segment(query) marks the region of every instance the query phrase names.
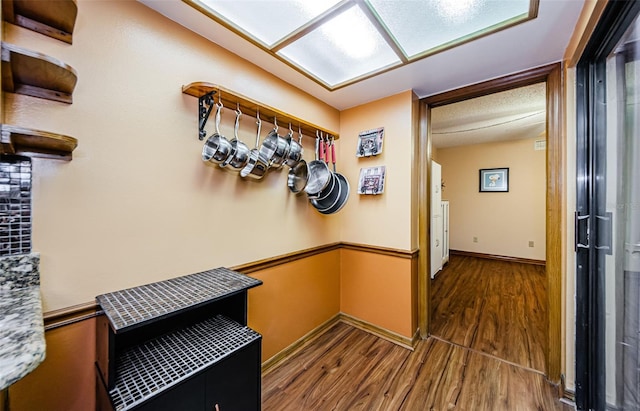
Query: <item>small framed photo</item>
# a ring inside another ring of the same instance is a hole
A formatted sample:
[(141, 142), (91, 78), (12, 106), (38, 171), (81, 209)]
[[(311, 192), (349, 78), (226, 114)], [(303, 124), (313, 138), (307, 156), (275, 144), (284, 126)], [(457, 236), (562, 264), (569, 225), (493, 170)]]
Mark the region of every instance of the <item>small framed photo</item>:
[(377, 166), (379, 167), (361, 168), (358, 189), (359, 194), (366, 194), (373, 195), (382, 194), (384, 191), (386, 172), (386, 166)]
[(382, 152), (384, 132), (384, 127), (365, 131), (359, 133), (358, 138), (358, 144), (356, 154), (357, 157), (366, 157), (378, 155)]
[(509, 168), (493, 168), (491, 169), (479, 169), (479, 192), (509, 192)]

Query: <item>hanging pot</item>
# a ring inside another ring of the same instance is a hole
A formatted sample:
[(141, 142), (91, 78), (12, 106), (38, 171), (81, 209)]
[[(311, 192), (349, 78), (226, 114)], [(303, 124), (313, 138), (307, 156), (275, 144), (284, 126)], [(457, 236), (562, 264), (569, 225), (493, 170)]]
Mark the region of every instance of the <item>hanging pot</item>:
[(236, 119), (234, 129), (234, 139), (231, 140), (231, 152), (227, 160), (220, 165), (222, 167), (229, 165), (234, 169), (238, 170), (243, 168), (248, 163), (250, 152), (251, 151), (246, 144), (239, 140), (238, 136), (239, 122), (242, 113), (238, 107), (236, 110)]
[(216, 103), (215, 131), (206, 141), (203, 147), (202, 156), (203, 161), (208, 161), (217, 164), (222, 164), (228, 158), (231, 153), (232, 147), (230, 142), (221, 134), (219, 130), (220, 116), (223, 106), (221, 102)]
[(331, 214), (335, 213), (339, 211), (343, 208), (347, 201), (349, 196), (350, 190), (350, 186), (347, 179), (343, 175), (336, 173), (335, 175), (339, 182), (341, 188), (340, 193), (337, 200), (334, 205), (326, 209), (317, 210), (323, 214)]
[(269, 168), (267, 159), (261, 155), (259, 142), (261, 127), (261, 120), (258, 112), (256, 123), (258, 127), (257, 128), (255, 148), (250, 151), (248, 160), (246, 165), (240, 172), (240, 177), (250, 177), (254, 179), (259, 179), (263, 178)]
[(301, 159), (294, 167), (290, 168), (288, 173), (287, 184), (291, 192), (295, 193), (299, 193), (304, 190), (308, 182), (308, 166), (305, 160)]
[[(331, 180), (331, 172), (326, 164), (322, 159), (322, 154), (324, 150), (324, 143), (321, 137), (317, 136), (316, 141), (316, 159), (312, 161), (308, 164), (308, 181), (304, 190), (310, 198), (317, 198), (320, 192), (327, 187)], [(321, 159), (317, 159), (319, 155)]]
[(341, 210), (347, 202), (350, 192), (350, 186), (346, 177), (336, 171), (336, 162), (335, 143), (333, 139), (331, 141), (331, 149), (333, 168), (334, 169), (333, 176), (334, 176), (338, 186), (340, 187), (339, 192), (334, 202), (329, 206), (325, 200), (319, 207), (316, 207), (318, 211), (324, 214), (332, 214)]
[(298, 136), (298, 140), (293, 139), (293, 132), (290, 125), (290, 132), (287, 139), (289, 146), (289, 151), (285, 160), (286, 165), (291, 168), (295, 167), (298, 162), (301, 161), (303, 155), (302, 140), (302, 136), (301, 129), (299, 126)]

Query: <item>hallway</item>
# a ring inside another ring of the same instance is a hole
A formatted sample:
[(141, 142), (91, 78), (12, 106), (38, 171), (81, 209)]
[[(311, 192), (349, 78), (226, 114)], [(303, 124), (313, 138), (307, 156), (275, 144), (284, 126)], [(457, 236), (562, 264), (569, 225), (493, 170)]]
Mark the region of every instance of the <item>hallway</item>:
[(432, 317), (431, 335), (452, 343), (484, 353), (512, 363), (545, 373), (545, 353), (547, 337), (547, 302), (544, 266), (463, 256), (453, 254), (449, 263), (436, 277), (432, 283)]
[[(470, 293), (460, 293), (461, 301), (456, 301), (453, 285), (447, 292), (444, 288), (446, 281), (436, 281), (434, 291), (443, 294), (437, 301), (438, 332), (454, 341), (448, 342), (437, 336), (420, 341), (413, 352), (343, 323), (338, 323), (302, 349), (286, 362), (263, 377), (262, 386), (262, 410), (409, 410), (489, 410), (494, 411), (563, 410), (563, 405), (558, 401), (556, 389), (548, 384), (542, 372), (532, 369), (543, 365), (542, 347), (534, 347), (529, 356), (516, 347), (528, 344), (534, 345), (539, 331), (528, 331), (531, 325), (537, 330), (540, 325), (516, 313), (527, 307), (534, 307), (536, 315), (544, 316), (544, 310), (533, 302), (539, 295), (524, 278), (529, 276), (527, 267), (517, 264), (510, 269), (511, 263), (491, 262), (488, 269), (484, 261), (454, 255), (448, 271), (456, 267), (465, 269), (469, 276), (454, 282), (464, 289), (479, 287), (487, 301), (474, 301)], [(507, 271), (520, 278), (507, 288), (503, 282)], [(495, 304), (494, 299), (501, 293), (507, 294), (506, 304)], [(489, 281), (483, 270), (491, 271), (499, 281)], [(502, 291), (488, 292), (494, 285)], [(496, 321), (503, 315), (507, 322)], [(505, 353), (505, 359), (500, 359), (498, 353)]]

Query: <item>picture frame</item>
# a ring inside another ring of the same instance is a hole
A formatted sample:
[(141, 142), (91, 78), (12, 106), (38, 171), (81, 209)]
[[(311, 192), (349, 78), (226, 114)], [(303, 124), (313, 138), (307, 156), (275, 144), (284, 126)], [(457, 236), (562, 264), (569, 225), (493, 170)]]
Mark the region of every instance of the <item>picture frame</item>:
[(356, 157), (363, 157), (376, 156), (382, 152), (384, 133), (384, 127), (380, 127), (375, 129), (363, 131), (359, 133), (358, 138), (358, 143), (356, 153)]
[(479, 169), (479, 192), (509, 192), (509, 168), (501, 168)]
[(358, 193), (366, 195), (378, 195), (384, 192), (386, 173), (386, 166), (377, 166), (379, 167), (361, 168), (358, 187)]

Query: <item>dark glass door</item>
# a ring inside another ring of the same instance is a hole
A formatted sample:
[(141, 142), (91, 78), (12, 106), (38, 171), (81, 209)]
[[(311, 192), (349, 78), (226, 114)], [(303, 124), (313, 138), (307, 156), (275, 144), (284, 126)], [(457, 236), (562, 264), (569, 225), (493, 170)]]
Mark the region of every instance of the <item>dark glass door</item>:
[(577, 76), (578, 119), (577, 142), (577, 180), (576, 247), (577, 274), (576, 291), (576, 405), (579, 410), (640, 410), (640, 131), (640, 1), (611, 1), (607, 7), (578, 65)]

